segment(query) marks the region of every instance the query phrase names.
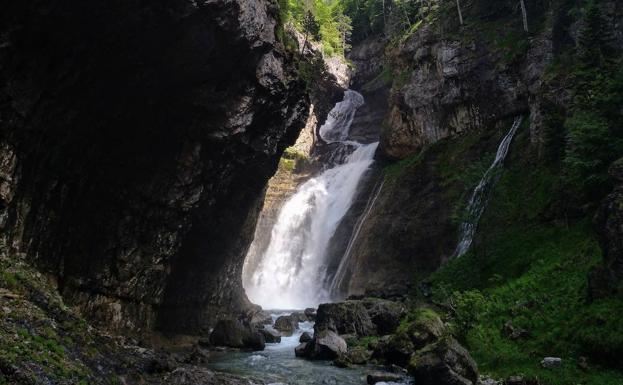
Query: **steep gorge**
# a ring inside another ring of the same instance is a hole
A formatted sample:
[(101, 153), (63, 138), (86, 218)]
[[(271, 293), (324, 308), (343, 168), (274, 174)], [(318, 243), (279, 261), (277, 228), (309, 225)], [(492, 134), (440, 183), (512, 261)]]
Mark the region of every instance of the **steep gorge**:
[[(13, 0), (0, 16), (0, 307), (0, 383), (67, 383), (234, 384), (290, 381), (294, 384), (329, 382), (356, 384), (376, 365), (386, 365), (371, 381), (408, 381), (413, 376), (419, 384), (618, 384), (621, 379), (623, 281), (621, 168), (623, 80), (619, 72), (623, 49), (623, 7), (617, 1), (525, 0), (529, 31), (524, 29), (517, 1), (465, 1), (459, 22), (454, 1), (378, 1), (383, 28), (353, 35), (353, 47), (345, 58), (329, 57), (324, 24), (318, 37), (303, 35), (287, 10), (298, 2), (259, 0), (170, 1), (165, 4), (133, 1), (93, 4), (76, 1), (45, 3)], [(468, 247), (457, 255), (462, 225), (470, 220), (469, 201), (503, 143), (505, 162), (492, 170), (494, 183), (478, 213)], [(348, 87), (347, 97), (363, 96), (352, 117), (342, 109), (327, 116)], [(247, 293), (263, 305), (302, 308), (291, 314), (268, 314), (250, 301)], [(325, 119), (349, 121), (340, 131), (320, 132)], [(248, 287), (262, 261), (265, 287)], [(300, 238), (319, 260), (309, 261), (296, 243)], [(318, 4), (339, 5), (341, 1), (305, 2), (319, 19)], [(588, 51), (588, 37), (604, 44)], [(572, 172), (588, 166), (590, 173), (580, 178)], [(265, 349), (265, 355), (228, 349)], [(280, 247), (270, 247), (274, 235), (280, 236)], [(298, 357), (334, 361), (306, 363)], [(407, 17), (397, 29), (395, 17)], [(274, 258), (299, 253), (301, 258)]]

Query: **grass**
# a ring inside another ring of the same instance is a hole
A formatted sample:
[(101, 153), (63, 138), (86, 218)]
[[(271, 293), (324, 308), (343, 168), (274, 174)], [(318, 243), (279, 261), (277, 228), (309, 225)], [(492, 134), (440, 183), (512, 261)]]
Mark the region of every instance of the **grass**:
[[(430, 277), (435, 301), (446, 303), (460, 293), (481, 293), (481, 309), (462, 338), (483, 372), (499, 379), (518, 374), (537, 379), (544, 385), (578, 384), (603, 385), (623, 383), (623, 374), (615, 369), (622, 367), (623, 341), (623, 299), (614, 298), (590, 302), (587, 295), (588, 272), (601, 261), (602, 257), (590, 217), (567, 224), (551, 211), (560, 195), (556, 193), (558, 181), (556, 170), (537, 162), (530, 153), (527, 134), (523, 133), (517, 137), (507, 162), (507, 166), (495, 190), (490, 203), (480, 223), (477, 237), (472, 250), (461, 258), (448, 263)], [(468, 150), (473, 139), (465, 136), (443, 150), (440, 171), (450, 186), (469, 182), (469, 171), (460, 177), (452, 167)], [(503, 333), (503, 326), (509, 322), (515, 327), (528, 331), (528, 336), (512, 340)], [(540, 361), (545, 356), (557, 356), (563, 359), (562, 367), (554, 370), (541, 368)], [(578, 366), (583, 357), (588, 358), (588, 368)], [(479, 161), (466, 168), (480, 169)]]

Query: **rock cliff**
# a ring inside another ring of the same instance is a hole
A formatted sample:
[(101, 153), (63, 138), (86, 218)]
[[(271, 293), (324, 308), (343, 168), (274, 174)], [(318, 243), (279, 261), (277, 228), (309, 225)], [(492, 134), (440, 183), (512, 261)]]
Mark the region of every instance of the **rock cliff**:
[(1, 228), (11, 248), (52, 276), (65, 297), (93, 320), (113, 330), (140, 333), (158, 329), (169, 332), (195, 333), (208, 328), (222, 314), (246, 310), (249, 306), (241, 286), (241, 266), (252, 234), (267, 179), (274, 174), (282, 151), (295, 140), (306, 121), (309, 106), (304, 87), (294, 71), (291, 56), (275, 38), (277, 11), (272, 3), (263, 0), (181, 1), (148, 4), (140, 1), (106, 2), (72, 1), (10, 1), (0, 16), (0, 104)]
[[(501, 3), (484, 12), (475, 5), (466, 6), (466, 24), (459, 27), (453, 9), (442, 10), (415, 24), (401, 36), (368, 39), (354, 48), (350, 58), (358, 68), (354, 81), (363, 89), (390, 88), (388, 112), (382, 125), (379, 157), (397, 163), (383, 170), (384, 185), (353, 248), (352, 273), (350, 283), (342, 287), (346, 294), (406, 292), (409, 282), (434, 270), (452, 254), (463, 209), (486, 164), (513, 116), (525, 115), (527, 123), (521, 129), (528, 133), (526, 156), (544, 157), (545, 146), (558, 146), (553, 151), (561, 154), (565, 139), (553, 137), (560, 134), (552, 133), (552, 116), (558, 119), (568, 111), (572, 102), (570, 77), (558, 76), (553, 68), (561, 57), (576, 49), (583, 20), (571, 17), (568, 11), (569, 4), (530, 2), (531, 33), (524, 33), (516, 12)], [(604, 22), (613, 33), (612, 44), (621, 50), (621, 5), (608, 1), (599, 5)], [(463, 176), (453, 175), (454, 167), (466, 168)]]

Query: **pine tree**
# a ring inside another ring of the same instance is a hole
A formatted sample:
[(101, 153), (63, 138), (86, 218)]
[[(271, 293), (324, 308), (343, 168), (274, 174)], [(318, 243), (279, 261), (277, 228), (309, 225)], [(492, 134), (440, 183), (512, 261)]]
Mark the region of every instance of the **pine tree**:
[(321, 39), (320, 30), (320, 25), (311, 12), (312, 11), (308, 11), (304, 19), (303, 19), (304, 41), (302, 47), (301, 54), (303, 54), (309, 37), (311, 36), (312, 39), (317, 41)]

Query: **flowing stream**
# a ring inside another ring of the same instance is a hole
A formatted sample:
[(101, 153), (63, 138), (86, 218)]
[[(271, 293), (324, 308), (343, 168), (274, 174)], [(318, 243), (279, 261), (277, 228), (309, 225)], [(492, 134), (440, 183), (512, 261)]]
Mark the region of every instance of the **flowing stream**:
[[(295, 357), (294, 349), (298, 345), (301, 334), (306, 331), (313, 334), (313, 324), (309, 322), (301, 322), (298, 329), (291, 337), (282, 337), (281, 343), (267, 343), (264, 351), (256, 352), (229, 351), (214, 354), (210, 359), (209, 368), (238, 375), (261, 379), (271, 384), (292, 385), (360, 385), (366, 383), (366, 376), (369, 372), (380, 368), (369, 366), (356, 366), (345, 369), (332, 366), (328, 361), (313, 361)], [(290, 313), (272, 314), (274, 320), (278, 316)]]
[[(300, 309), (316, 306), (331, 299), (329, 288), (325, 286), (327, 270), (327, 251), (329, 243), (337, 228), (352, 204), (360, 182), (374, 161), (373, 158), (379, 142), (364, 144), (349, 140), (350, 128), (357, 109), (364, 104), (363, 97), (355, 91), (349, 90), (345, 92), (344, 99), (333, 108), (319, 132), (324, 141), (331, 144), (332, 154), (328, 157), (331, 161), (324, 170), (301, 185), (294, 194), (285, 202), (280, 210), (276, 223), (272, 227), (269, 244), (253, 271), (248, 273), (251, 264), (245, 263), (243, 276), (248, 278), (243, 283), (250, 300), (266, 309)], [(247, 255), (246, 262), (251, 259)], [(250, 250), (256, 249), (252, 245)]]
[(467, 218), (461, 223), (459, 231), (460, 233), (458, 244), (452, 258), (460, 257), (468, 251), (472, 243), (481, 216), (489, 201), (492, 192), (501, 175), (501, 171), (511, 143), (518, 129), (522, 122), (522, 117), (520, 116), (515, 118), (510, 130), (502, 140), (497, 150), (496, 157), (491, 165), (475, 188), (470, 198), (467, 211)]

